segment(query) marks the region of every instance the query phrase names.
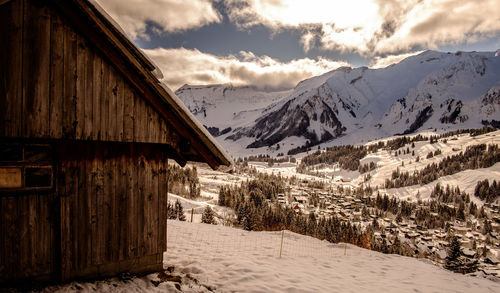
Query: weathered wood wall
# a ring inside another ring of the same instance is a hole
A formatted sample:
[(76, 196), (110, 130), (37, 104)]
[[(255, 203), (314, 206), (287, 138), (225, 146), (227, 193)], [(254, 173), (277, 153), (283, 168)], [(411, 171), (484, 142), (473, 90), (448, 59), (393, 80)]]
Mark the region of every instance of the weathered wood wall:
[(36, 194), (0, 194), (0, 284), (24, 280), (67, 280), (75, 278), (90, 278), (110, 276), (123, 272), (148, 272), (162, 269), (163, 253), (166, 249), (167, 159), (161, 145), (153, 144), (87, 142), (60, 142), (55, 144), (56, 161), (55, 173), (56, 187), (54, 191)]
[(57, 172), (57, 192), (61, 198), (61, 265), (63, 279), (81, 277), (113, 275), (122, 272), (142, 271), (146, 269), (161, 269), (163, 256), (166, 246), (167, 167), (167, 158), (159, 145), (116, 144), (94, 143), (71, 143), (59, 145), (56, 151), (60, 157), (60, 165)]
[(178, 149), (179, 136), (131, 84), (128, 79), (115, 69), (111, 63), (48, 4), (48, 1), (32, 0), (12, 0), (0, 6), (0, 18), (4, 19), (0, 28), (0, 127), (0, 137), (22, 137), (136, 142), (155, 143), (167, 143)]
[(56, 272), (57, 268), (56, 259), (57, 248), (56, 233), (58, 228), (57, 223), (59, 200), (53, 193), (37, 194), (17, 194), (13, 196), (0, 196), (0, 283), (11, 282), (17, 279), (27, 279), (36, 278), (40, 280), (49, 280), (57, 279)]

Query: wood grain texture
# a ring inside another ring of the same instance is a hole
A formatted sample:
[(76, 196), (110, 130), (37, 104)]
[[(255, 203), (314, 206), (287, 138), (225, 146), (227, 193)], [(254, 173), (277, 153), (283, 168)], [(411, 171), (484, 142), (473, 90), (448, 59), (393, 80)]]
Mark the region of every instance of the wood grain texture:
[(27, 2), (31, 5), (25, 5), (24, 9), (23, 50), (22, 48), (23, 56), (23, 113), (25, 113), (24, 122), (24, 136), (48, 137), (49, 121), (49, 101), (50, 69), (50, 33), (51, 29), (50, 14), (50, 10), (45, 5), (34, 5), (35, 2)]
[(63, 82), (65, 74), (64, 67), (64, 24), (59, 15), (54, 14), (51, 18), (50, 66), (50, 103), (49, 111), (50, 115), (49, 126), (49, 137), (58, 138), (62, 137), (63, 99), (64, 101), (64, 84)]
[(0, 65), (0, 93), (0, 135), (10, 136), (14, 137), (21, 136), (22, 124), (22, 69), (23, 47), (23, 1), (12, 1), (0, 6), (0, 19), (2, 19), (2, 24), (0, 27)]

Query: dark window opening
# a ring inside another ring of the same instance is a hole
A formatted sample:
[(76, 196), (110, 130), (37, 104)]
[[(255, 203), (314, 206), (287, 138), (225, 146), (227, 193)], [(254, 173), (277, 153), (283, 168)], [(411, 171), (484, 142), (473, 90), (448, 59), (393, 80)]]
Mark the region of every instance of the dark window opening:
[(51, 187), (52, 183), (52, 170), (49, 166), (44, 168), (25, 168), (25, 187)]
[(0, 162), (13, 162), (22, 161), (23, 159), (23, 149), (21, 145), (15, 144), (0, 144)]
[(0, 192), (5, 192), (9, 193), (13, 191), (36, 190), (50, 190), (53, 186), (52, 149), (50, 145), (38, 144), (6, 143), (0, 144)]
[(31, 162), (50, 162), (52, 158), (50, 146), (46, 145), (26, 145), (24, 148), (24, 161)]

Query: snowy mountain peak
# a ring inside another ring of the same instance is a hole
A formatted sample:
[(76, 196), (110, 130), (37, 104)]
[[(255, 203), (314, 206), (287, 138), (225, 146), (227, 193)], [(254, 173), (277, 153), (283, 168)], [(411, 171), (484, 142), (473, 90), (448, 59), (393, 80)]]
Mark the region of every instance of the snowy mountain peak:
[(497, 95), (500, 81), (500, 63), (499, 52), (465, 52), (447, 53), (428, 50), (386, 68), (376, 69), (343, 67), (300, 82), (293, 89), (279, 92), (266, 92), (254, 87), (234, 87), (230, 85), (196, 86), (183, 86), (176, 93), (204, 125), (227, 131), (217, 139), (234, 155), (254, 153), (283, 153), (301, 151), (318, 144), (329, 145), (335, 144), (356, 143), (397, 134), (412, 133), (429, 129), (438, 129), (442, 130), (477, 127), (500, 120), (500, 106)]

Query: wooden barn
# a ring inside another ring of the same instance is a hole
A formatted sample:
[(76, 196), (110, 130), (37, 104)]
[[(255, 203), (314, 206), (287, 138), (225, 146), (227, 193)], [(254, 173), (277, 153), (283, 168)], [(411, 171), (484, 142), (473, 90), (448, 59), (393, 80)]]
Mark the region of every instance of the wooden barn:
[(111, 276), (124, 272), (137, 273), (161, 270), (166, 243), (167, 158), (173, 159), (183, 166), (188, 161), (206, 162), (213, 168), (231, 163), (228, 156), (171, 91), (159, 82), (157, 69), (125, 36), (98, 5), (88, 0), (0, 0), (0, 284), (30, 281), (65, 281), (73, 279)]

